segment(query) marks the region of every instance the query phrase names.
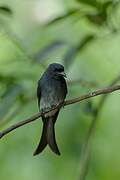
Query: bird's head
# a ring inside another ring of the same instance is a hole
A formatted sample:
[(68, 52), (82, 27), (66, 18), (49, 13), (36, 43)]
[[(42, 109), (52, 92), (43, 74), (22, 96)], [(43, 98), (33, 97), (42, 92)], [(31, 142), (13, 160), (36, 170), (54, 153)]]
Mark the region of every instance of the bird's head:
[(66, 77), (66, 75), (64, 71), (64, 66), (60, 64), (56, 63), (53, 63), (49, 65), (48, 70), (51, 75), (55, 77)]

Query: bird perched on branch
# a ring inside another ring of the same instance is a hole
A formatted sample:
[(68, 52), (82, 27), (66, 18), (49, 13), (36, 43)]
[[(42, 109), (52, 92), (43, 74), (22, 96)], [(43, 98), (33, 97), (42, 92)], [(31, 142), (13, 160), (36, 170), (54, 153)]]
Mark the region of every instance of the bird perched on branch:
[[(39, 111), (44, 112), (51, 110), (50, 109), (55, 107), (58, 105), (63, 103), (67, 93), (67, 87), (65, 79), (66, 75), (65, 74), (63, 65), (56, 63), (52, 63), (54, 64), (50, 64), (47, 69), (42, 76), (38, 82), (37, 94), (38, 100)], [(34, 155), (36, 155), (42, 152), (47, 145), (48, 144), (51, 150), (58, 155), (60, 155), (60, 152), (57, 145), (55, 135), (55, 123), (58, 116), (59, 112), (60, 109), (56, 109), (51, 112), (45, 113), (47, 114), (42, 115), (43, 127), (41, 138), (39, 143), (34, 153)]]

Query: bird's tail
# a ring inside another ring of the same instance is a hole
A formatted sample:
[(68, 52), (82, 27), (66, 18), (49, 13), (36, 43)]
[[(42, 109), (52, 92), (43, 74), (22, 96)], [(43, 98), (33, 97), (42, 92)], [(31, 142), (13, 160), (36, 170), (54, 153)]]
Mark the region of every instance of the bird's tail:
[(57, 145), (55, 135), (55, 123), (52, 118), (53, 117), (49, 118), (49, 121), (47, 131), (47, 142), (52, 151), (58, 155), (60, 155), (60, 152)]
[(36, 155), (42, 152), (45, 148), (47, 144), (48, 144), (51, 149), (55, 154), (60, 155), (60, 152), (57, 145), (55, 135), (55, 129), (54, 125), (55, 127), (55, 122), (53, 118), (54, 117), (50, 117), (48, 118), (44, 118), (43, 121), (43, 129), (41, 138), (39, 143), (33, 155)]
[(44, 122), (43, 120), (43, 128), (41, 138), (39, 143), (33, 155), (36, 155), (42, 152), (46, 146), (47, 144), (47, 140), (46, 136), (47, 132), (48, 122), (46, 118)]

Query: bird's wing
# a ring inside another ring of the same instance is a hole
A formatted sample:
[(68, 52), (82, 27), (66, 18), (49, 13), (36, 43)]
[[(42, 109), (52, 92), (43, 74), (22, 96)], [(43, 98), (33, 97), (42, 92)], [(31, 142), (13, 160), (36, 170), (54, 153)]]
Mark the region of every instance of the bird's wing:
[(65, 96), (64, 98), (66, 98), (66, 94), (68, 93), (67, 86), (65, 79), (63, 77), (62, 81), (62, 85), (64, 90)]
[(37, 92), (38, 104), (39, 109), (40, 108), (40, 104), (41, 92), (40, 80), (38, 81)]
[(65, 87), (66, 95), (68, 92), (66, 81), (65, 82)]

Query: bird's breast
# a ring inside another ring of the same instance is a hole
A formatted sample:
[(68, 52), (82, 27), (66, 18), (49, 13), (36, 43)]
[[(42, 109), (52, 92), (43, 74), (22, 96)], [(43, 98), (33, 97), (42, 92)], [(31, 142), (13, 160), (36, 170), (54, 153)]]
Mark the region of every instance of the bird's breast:
[(58, 105), (64, 101), (64, 96), (62, 86), (59, 84), (50, 84), (52, 85), (48, 84), (50, 85), (46, 86), (42, 89), (40, 103), (40, 110), (43, 110), (44, 111), (49, 109), (57, 105)]

